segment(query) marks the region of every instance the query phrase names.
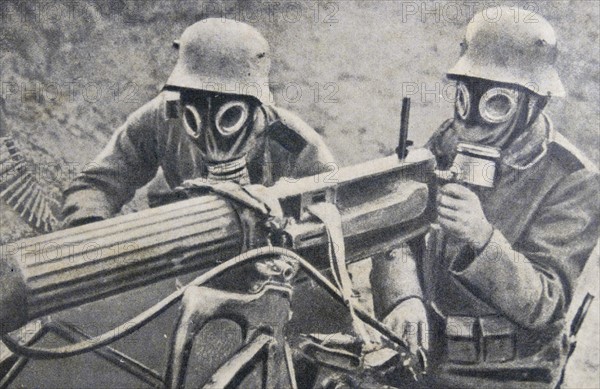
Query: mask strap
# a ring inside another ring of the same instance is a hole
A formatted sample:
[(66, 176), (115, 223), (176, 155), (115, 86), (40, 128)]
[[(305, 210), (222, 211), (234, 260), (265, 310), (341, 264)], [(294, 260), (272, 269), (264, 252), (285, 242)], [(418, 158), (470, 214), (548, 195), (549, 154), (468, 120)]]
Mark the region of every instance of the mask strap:
[(541, 96), (532, 94), (528, 94), (528, 107), (527, 118), (525, 126), (529, 127), (535, 122), (542, 112), (548, 102), (548, 98)]

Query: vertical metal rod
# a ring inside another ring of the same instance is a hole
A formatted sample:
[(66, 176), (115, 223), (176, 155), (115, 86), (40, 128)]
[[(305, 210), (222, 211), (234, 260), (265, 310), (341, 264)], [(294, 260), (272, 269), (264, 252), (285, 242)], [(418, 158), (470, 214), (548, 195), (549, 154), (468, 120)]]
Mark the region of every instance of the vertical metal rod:
[(404, 97), (402, 103), (401, 117), (401, 121), (399, 135), (399, 142), (396, 151), (399, 159), (404, 159), (407, 154), (407, 142), (409, 121), (410, 101), (410, 97)]

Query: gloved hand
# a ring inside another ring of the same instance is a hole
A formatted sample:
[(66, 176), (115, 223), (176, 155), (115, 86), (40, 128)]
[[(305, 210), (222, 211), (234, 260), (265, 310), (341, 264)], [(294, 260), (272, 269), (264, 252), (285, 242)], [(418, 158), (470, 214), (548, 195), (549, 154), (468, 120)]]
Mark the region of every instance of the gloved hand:
[(484, 213), (478, 196), (468, 188), (462, 185), (452, 183), (444, 185), (440, 189), (437, 198), (439, 224), (450, 234), (459, 239), (468, 243), (478, 250), (482, 250), (488, 242), (492, 235), (493, 231), (493, 227), (488, 221)]
[(426, 309), (421, 299), (417, 297), (412, 297), (398, 304), (384, 319), (383, 323), (387, 326), (397, 335), (403, 339), (408, 343), (411, 353), (416, 354), (419, 348), (423, 348), (425, 350), (429, 350), (428, 327), (428, 323)]

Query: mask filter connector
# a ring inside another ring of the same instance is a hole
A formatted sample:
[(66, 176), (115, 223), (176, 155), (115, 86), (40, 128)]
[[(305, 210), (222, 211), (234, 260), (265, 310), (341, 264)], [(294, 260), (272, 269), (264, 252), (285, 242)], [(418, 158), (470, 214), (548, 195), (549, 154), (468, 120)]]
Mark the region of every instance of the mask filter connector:
[(241, 185), (246, 185), (250, 184), (249, 171), (248, 173), (246, 158), (243, 156), (239, 158), (231, 161), (216, 163), (207, 163), (208, 174), (207, 178), (209, 182), (214, 183), (229, 181), (235, 182)]

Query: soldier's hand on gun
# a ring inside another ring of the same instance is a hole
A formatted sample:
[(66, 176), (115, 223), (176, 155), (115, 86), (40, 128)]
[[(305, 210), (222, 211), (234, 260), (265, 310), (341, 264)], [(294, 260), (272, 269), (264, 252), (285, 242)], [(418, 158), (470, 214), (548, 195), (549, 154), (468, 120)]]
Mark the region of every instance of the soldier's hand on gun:
[(411, 353), (416, 354), (420, 348), (427, 350), (429, 349), (428, 335), (427, 330), (428, 326), (426, 309), (421, 299), (413, 297), (402, 302), (397, 306), (384, 318), (383, 323), (387, 326), (397, 335), (407, 342)]
[(453, 183), (449, 183), (441, 187), (437, 196), (438, 220), (443, 229), (453, 236), (470, 244), (477, 250), (483, 249), (491, 237), (493, 232), (493, 227), (488, 221), (484, 213), (479, 199), (477, 195), (465, 186)]

